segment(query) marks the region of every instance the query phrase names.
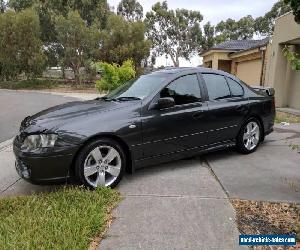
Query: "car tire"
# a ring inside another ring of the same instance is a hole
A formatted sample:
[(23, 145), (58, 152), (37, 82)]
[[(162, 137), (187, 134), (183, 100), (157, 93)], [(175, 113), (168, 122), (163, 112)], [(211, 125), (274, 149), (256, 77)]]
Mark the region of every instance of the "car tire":
[(126, 167), (126, 157), (124, 152), (122, 148), (116, 141), (106, 138), (101, 138), (95, 140), (91, 142), (82, 149), (79, 154), (75, 163), (75, 172), (76, 176), (80, 183), (89, 188), (94, 189), (98, 187), (103, 186), (112, 188), (116, 187), (121, 180), (124, 174)]
[(255, 151), (258, 147), (261, 141), (262, 137), (262, 129), (259, 121), (255, 118), (251, 118), (245, 122), (241, 128), (236, 141), (236, 147), (238, 151), (244, 154), (249, 154)]

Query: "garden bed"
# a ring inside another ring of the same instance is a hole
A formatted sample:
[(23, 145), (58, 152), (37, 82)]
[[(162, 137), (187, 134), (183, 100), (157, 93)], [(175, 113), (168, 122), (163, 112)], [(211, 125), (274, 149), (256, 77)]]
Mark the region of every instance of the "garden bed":
[[(238, 228), (241, 234), (288, 234), (292, 233), (297, 235), (297, 239), (300, 240), (300, 204), (286, 203), (277, 203), (256, 201), (240, 200), (235, 199), (231, 201), (236, 211), (236, 213)], [(275, 247), (269, 247), (256, 247), (255, 249), (267, 250), (276, 249), (287, 249), (289, 248)], [(294, 247), (289, 249), (295, 249)]]

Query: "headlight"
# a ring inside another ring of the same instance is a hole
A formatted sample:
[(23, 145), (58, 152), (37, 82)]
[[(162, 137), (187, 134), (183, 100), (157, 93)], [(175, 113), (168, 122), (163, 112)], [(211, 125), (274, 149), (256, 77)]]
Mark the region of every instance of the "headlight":
[(39, 134), (37, 135), (30, 135), (26, 137), (21, 148), (22, 150), (31, 151), (32, 151), (39, 148), (49, 148), (54, 147), (56, 141), (58, 136), (55, 134)]

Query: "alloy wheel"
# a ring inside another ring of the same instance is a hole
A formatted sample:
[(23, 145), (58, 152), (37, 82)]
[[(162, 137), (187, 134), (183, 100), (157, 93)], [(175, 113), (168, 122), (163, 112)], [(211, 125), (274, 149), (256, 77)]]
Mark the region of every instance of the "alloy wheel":
[(95, 148), (89, 153), (84, 162), (84, 176), (86, 180), (90, 185), (94, 187), (105, 186), (110, 186), (117, 179), (120, 174), (121, 170), (121, 165), (122, 163), (120, 153), (116, 149), (111, 146), (106, 145), (102, 145)]
[(260, 139), (260, 128), (257, 122), (253, 121), (252, 121), (248, 123), (244, 130), (243, 138), (243, 142), (246, 149), (250, 151), (257, 147), (258, 144)]

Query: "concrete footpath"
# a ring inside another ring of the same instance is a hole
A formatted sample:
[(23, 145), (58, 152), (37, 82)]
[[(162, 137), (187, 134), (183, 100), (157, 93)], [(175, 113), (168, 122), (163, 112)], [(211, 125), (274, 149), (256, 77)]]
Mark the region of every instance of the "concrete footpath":
[(137, 249), (217, 249), (229, 250), (240, 249), (238, 245), (238, 232), (235, 221), (235, 212), (225, 193), (218, 182), (212, 174), (209, 168), (197, 158), (190, 160), (184, 160), (139, 170), (132, 176), (128, 175), (123, 179), (118, 189), (123, 194), (124, 199), (114, 212), (115, 219), (108, 231), (106, 237), (102, 241), (99, 249), (128, 249), (132, 250)]

